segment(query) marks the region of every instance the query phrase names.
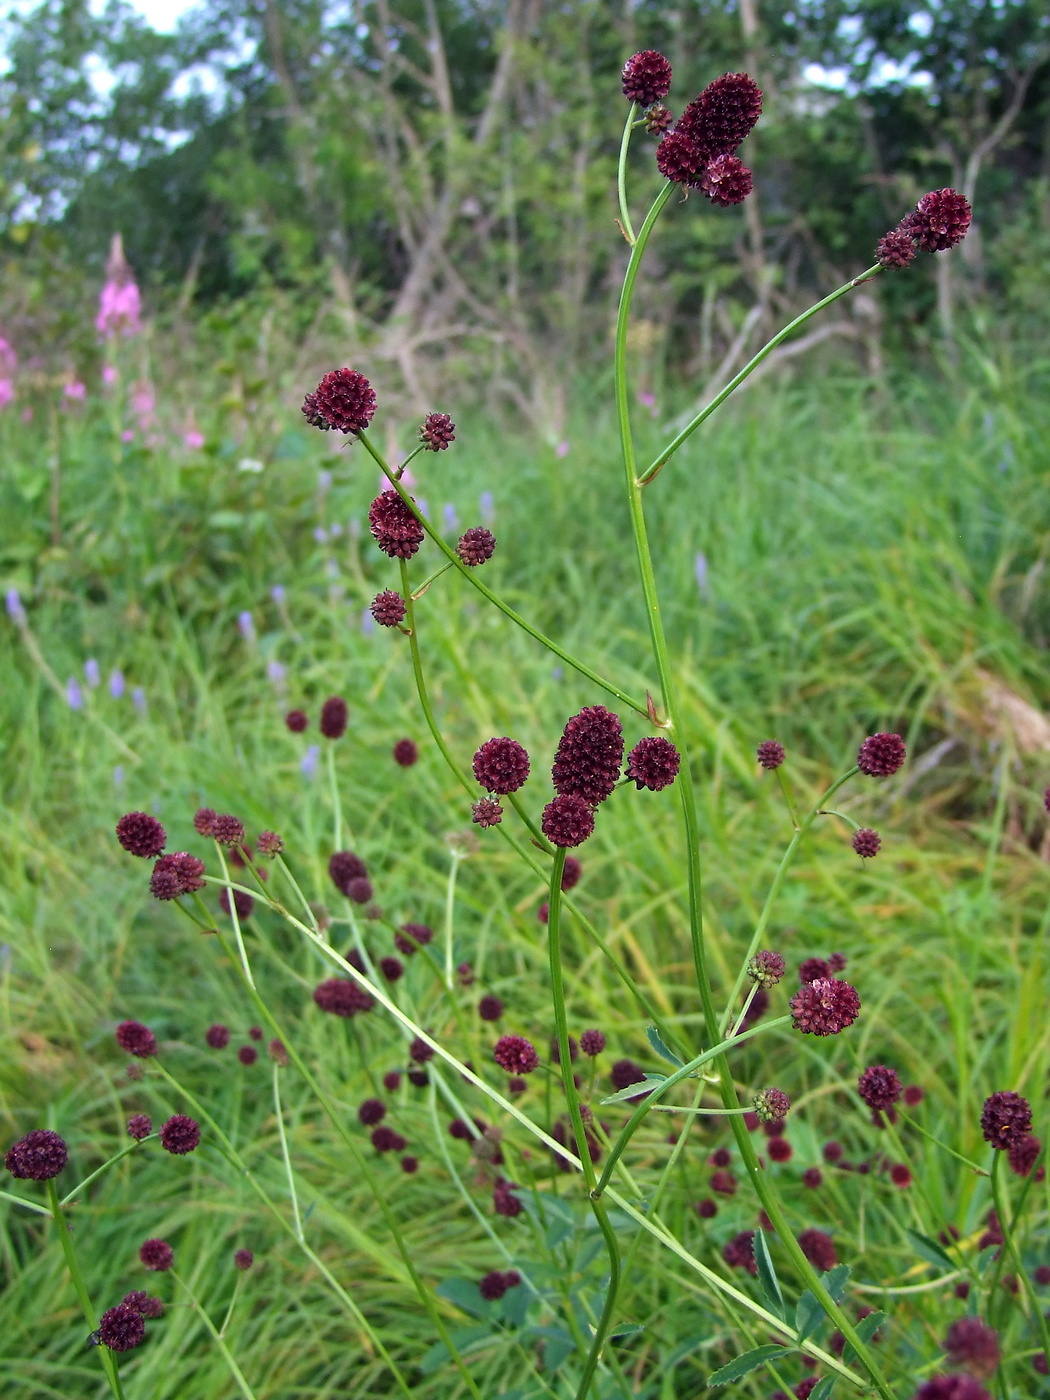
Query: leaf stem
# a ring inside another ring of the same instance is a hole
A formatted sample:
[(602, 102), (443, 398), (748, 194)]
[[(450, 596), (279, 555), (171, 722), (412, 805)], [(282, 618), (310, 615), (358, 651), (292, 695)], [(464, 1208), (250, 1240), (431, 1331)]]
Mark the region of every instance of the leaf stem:
[[(76, 1257), (69, 1225), (62, 1204), (59, 1200), (53, 1177), (46, 1182), (51, 1212), (58, 1234), (60, 1243), (81, 1308), (90, 1330), (94, 1332), (98, 1325), (97, 1315), (94, 1310)], [(124, 1400), (124, 1395), (115, 1360), (109, 1348), (99, 1345), (100, 1359), (115, 1400)]]
[(626, 169), (631, 136), (634, 128), (637, 103), (632, 102), (625, 124), (620, 146), (617, 183), (621, 228), (628, 243), (632, 245), (637, 242), (630, 216), (626, 190)]

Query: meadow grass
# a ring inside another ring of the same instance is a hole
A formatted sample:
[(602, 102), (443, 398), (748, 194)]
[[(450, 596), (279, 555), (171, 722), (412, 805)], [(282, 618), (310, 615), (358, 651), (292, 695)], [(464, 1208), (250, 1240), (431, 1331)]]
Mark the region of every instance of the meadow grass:
[[(1045, 368), (1004, 356), (960, 375), (879, 387), (843, 371), (753, 391), (694, 437), (646, 494), (653, 545), (698, 770), (710, 960), (725, 996), (792, 828), (775, 780), (755, 767), (754, 745), (778, 737), (800, 809), (850, 765), (864, 734), (898, 728), (912, 759), (894, 780), (851, 780), (837, 806), (884, 836), (880, 856), (862, 864), (841, 818), (824, 818), (806, 840), (774, 912), (767, 941), (790, 961), (842, 951), (865, 1008), (853, 1031), (825, 1042), (773, 1030), (733, 1056), (741, 1085), (789, 1092), (791, 1161), (770, 1165), (794, 1228), (824, 1228), (852, 1273), (846, 1300), (890, 1313), (879, 1354), (902, 1392), (935, 1369), (946, 1324), (968, 1308), (953, 1289), (965, 1277), (1002, 1327), (998, 1397), (1040, 1394), (1029, 1302), (995, 1282), (1010, 1267), (978, 1247), (991, 1204), (989, 1181), (951, 1153), (989, 1165), (977, 1120), (984, 1095), (1006, 1087), (1029, 1095), (1045, 1118), (1047, 883), (1041, 802), (1050, 734), (1039, 729), (1048, 628)], [(205, 852), (191, 821), (201, 803), (279, 832), (307, 898), (327, 907), (334, 947), (350, 947), (355, 929), (378, 958), (406, 919), (433, 925), (437, 938), (391, 993), (412, 1016), (501, 1089), (477, 998), (493, 992), (506, 1003), (500, 1029), (530, 1035), (545, 1061), (517, 1104), (545, 1127), (563, 1115), (547, 983), (543, 885), (491, 831), (461, 863), (449, 834), (469, 828), (470, 804), (431, 742), (418, 709), (405, 637), (361, 624), (366, 602), (397, 575), (360, 528), (378, 475), (359, 445), (343, 453), (284, 413), (261, 472), (238, 470), (237, 422), (215, 403), (205, 452), (122, 445), (107, 411), (66, 416), (50, 435), (6, 417), (0, 556), (57, 692), (15, 624), (0, 628), (3, 786), (0, 1001), (5, 1142), (38, 1125), (59, 1129), (84, 1175), (125, 1144), (127, 1114), (193, 1111), (155, 1072), (131, 1082), (111, 1031), (126, 1016), (147, 1022), (162, 1042), (162, 1061), (204, 1106), (290, 1220), (269, 1061), (242, 1067), (233, 1055), (257, 1017), (217, 942), (148, 896), (147, 867), (118, 850), (112, 826), (130, 808), (156, 812), (176, 849)], [(91, 1187), (72, 1216), (84, 1274), (99, 1311), (152, 1279), (168, 1310), (121, 1368), (128, 1400), (241, 1393), (199, 1315), (168, 1278), (143, 1273), (136, 1249), (150, 1235), (171, 1240), (179, 1269), (219, 1327), (237, 1286), (225, 1340), (257, 1397), (397, 1394), (381, 1343), (419, 1397), (468, 1393), (412, 1287), (373, 1192), (293, 1068), (278, 1075), (306, 1240), (360, 1309), (357, 1323), (207, 1130), (198, 1152), (176, 1159), (147, 1143)], [(332, 969), (265, 910), (245, 934), (267, 999), (354, 1134), (483, 1396), (567, 1394), (604, 1288), (602, 1243), (573, 1176), (447, 1068), (389, 1095), (378, 1080), (407, 1065), (405, 1036), (380, 1010), (345, 1024), (317, 1011), (310, 992)], [(435, 520), (449, 502), (463, 529), (491, 509), (498, 548), (484, 578), (533, 622), (634, 695), (655, 688), (621, 492), (614, 422), (585, 386), (568, 455), (468, 416), (451, 451), (412, 463)], [(606, 697), (512, 627), (453, 572), (416, 604), (422, 659), (439, 719), (462, 766), (490, 734), (511, 733), (530, 749), (534, 776), (522, 795), (534, 820), (550, 792), (546, 770), (567, 716)], [(690, 953), (681, 837), (671, 796), (620, 790), (602, 810), (574, 896), (674, 1034), (690, 1045), (703, 1039)], [(623, 1328), (598, 1377), (600, 1395), (704, 1396), (710, 1372), (772, 1331), (643, 1233), (617, 1314)], [(32, 1398), (107, 1394), (57, 1243), (44, 1220), (4, 1200), (0, 1388)], [(730, 1141), (723, 1119), (699, 1118), (667, 1176), (658, 1212), (690, 1250), (746, 1294), (763, 1298), (751, 1277), (721, 1262), (725, 1241), (757, 1224), (758, 1206), (745, 1181), (708, 1222), (693, 1207), (710, 1193), (709, 1153)], [(657, 1069), (644, 1012), (573, 918), (564, 928), (570, 1030), (604, 1029), (594, 1102), (623, 1055)], [(382, 917), (362, 922), (327, 879), (334, 813), (315, 721), (321, 700), (338, 692), (351, 704), (350, 731), (334, 748), (345, 843), (368, 861)], [(454, 1113), (441, 1090), (505, 1132), (501, 1173), (523, 1185), (524, 1214), (508, 1221), (492, 1213), (493, 1166), (446, 1132)], [(853, 1089), (859, 1068), (887, 1062), (926, 1096), (894, 1135), (873, 1128)], [(625, 1159), (648, 1210), (684, 1117), (651, 1113)], [(421, 1166), (414, 1176), (372, 1153), (355, 1108), (378, 1091)], [(1050, 1259), (1046, 1184), (1030, 1184), (1021, 1244), (1029, 1270)], [(796, 1355), (737, 1383), (736, 1394), (761, 1398), (805, 1375)], [(449, 906), (455, 963), (470, 962), (475, 982), (448, 995), (438, 979)], [(497, 1303), (482, 1302), (475, 1280), (513, 1266), (526, 1280)], [(821, 1146), (831, 1138), (870, 1173), (827, 1169)], [(300, 737), (284, 728), (284, 710), (302, 703), (315, 723)], [(218, 1020), (235, 1031), (227, 1051), (207, 1050), (203, 1031)], [(390, 755), (403, 736), (419, 743), (420, 762), (403, 770)], [(913, 1172), (903, 1191), (878, 1169), (881, 1153)], [(770, 1236), (774, 1264), (794, 1299), (794, 1270)], [(257, 1266), (238, 1277), (231, 1254), (253, 1248)], [(430, 546), (412, 566), (416, 583), (437, 566)], [(625, 1254), (638, 1227), (612, 1211)], [(620, 706), (629, 747), (646, 725)], [(655, 452), (664, 438), (656, 420), (638, 435)], [(81, 709), (60, 693), (71, 676), (80, 679)], [(619, 1104), (595, 1111), (612, 1128), (626, 1119)], [(800, 1182), (812, 1166), (825, 1171), (819, 1190)], [(115, 668), (127, 679), (120, 698), (106, 688)], [(87, 659), (99, 662), (101, 686), (86, 685)], [(956, 1229), (960, 1247), (925, 1246)]]

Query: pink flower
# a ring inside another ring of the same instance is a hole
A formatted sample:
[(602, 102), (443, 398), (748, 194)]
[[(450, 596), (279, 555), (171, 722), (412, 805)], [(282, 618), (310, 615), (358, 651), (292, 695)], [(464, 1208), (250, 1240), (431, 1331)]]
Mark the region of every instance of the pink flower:
[(116, 383), (118, 378), (118, 372), (115, 366), (107, 363), (103, 367), (101, 375), (102, 381), (105, 386), (109, 387)]
[(130, 396), (130, 405), (133, 413), (137, 419), (139, 428), (144, 432), (153, 424), (154, 419), (155, 397), (153, 388), (149, 381), (142, 380), (136, 383)]
[(557, 444), (555, 449), (556, 455), (559, 459), (564, 457), (570, 452), (570, 444), (568, 440), (562, 439)]
[(82, 381), (75, 380), (65, 384), (63, 390), (64, 396), (71, 401), (80, 402), (84, 400), (86, 396), (86, 387)]
[(121, 442), (128, 443), (134, 441), (135, 433), (133, 429), (124, 429), (121, 434)]
[(113, 237), (106, 270), (107, 278), (100, 296), (99, 310), (96, 319), (96, 329), (108, 339), (118, 334), (133, 335), (140, 331), (140, 295), (131, 268), (126, 259), (123, 249), (121, 235), (116, 233)]
[(184, 440), (185, 446), (193, 450), (198, 450), (203, 447), (205, 440), (204, 436), (198, 429), (192, 428), (184, 433)]
[(0, 409), (4, 408), (11, 402), (14, 397), (14, 386), (12, 380), (8, 378), (0, 378)]
[(9, 341), (0, 335), (0, 376), (4, 379), (13, 379), (17, 366), (17, 356)]

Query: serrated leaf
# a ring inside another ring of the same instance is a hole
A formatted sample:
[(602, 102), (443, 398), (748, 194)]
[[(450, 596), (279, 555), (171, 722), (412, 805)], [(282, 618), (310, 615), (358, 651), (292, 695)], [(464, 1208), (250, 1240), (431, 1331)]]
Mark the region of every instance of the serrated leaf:
[(795, 1317), (796, 1341), (800, 1343), (811, 1335), (823, 1318), (824, 1314), (822, 1307), (811, 1291), (807, 1289), (800, 1295), (796, 1308)]
[(822, 1275), (822, 1281), (830, 1296), (836, 1304), (841, 1302), (845, 1292), (845, 1287), (850, 1275), (850, 1269), (848, 1265), (842, 1264)]
[(737, 1357), (714, 1373), (708, 1379), (708, 1385), (723, 1385), (741, 1378), (765, 1363), (775, 1358), (783, 1358), (786, 1354), (784, 1346), (766, 1345), (754, 1349)]
[(600, 1101), (603, 1105), (621, 1102), (648, 1092), (666, 1081), (667, 1076), (647, 1073), (642, 1081), (637, 1082)]
[(753, 1246), (759, 1281), (763, 1291), (772, 1308), (781, 1319), (786, 1317), (785, 1303), (770, 1255), (765, 1237), (765, 1232), (761, 1229), (757, 1229), (754, 1236)]
[(653, 1050), (664, 1059), (678, 1068), (682, 1067), (685, 1062), (666, 1045), (655, 1026), (649, 1025), (646, 1029), (647, 1038)]
[[(874, 1311), (861, 1320), (857, 1325), (856, 1330), (858, 1335), (863, 1343), (868, 1343), (886, 1319), (886, 1313), (879, 1311)], [(855, 1349), (847, 1342), (844, 1348), (843, 1357), (844, 1361), (849, 1364), (858, 1360)]]
[(927, 1262), (939, 1268), (955, 1269), (957, 1266), (939, 1243), (925, 1235), (911, 1229), (906, 1229), (905, 1234), (916, 1253)]
[(823, 1378), (813, 1390), (810, 1395), (810, 1400), (826, 1400), (830, 1397), (837, 1378), (833, 1376), (828, 1376)]

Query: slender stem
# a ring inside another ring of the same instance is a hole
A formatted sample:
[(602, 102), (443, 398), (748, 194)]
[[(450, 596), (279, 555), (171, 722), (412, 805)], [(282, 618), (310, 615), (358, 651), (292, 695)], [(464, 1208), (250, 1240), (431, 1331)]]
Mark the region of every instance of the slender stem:
[(282, 854), (278, 854), (276, 862), (291, 885), (301, 904), (305, 914), (315, 930), (319, 931), (315, 914), (300, 886), (294, 877)]
[(52, 1218), (52, 1212), (46, 1208), (32, 1201), (17, 1196), (11, 1193), (0, 1190), (0, 1199), (22, 1206), (32, 1211), (43, 1215), (49, 1218)]
[(468, 567), (444, 540), (432, 524), (419, 510), (414, 501), (393, 474), (382, 456), (370, 441), (366, 433), (360, 433), (360, 440), (430, 537), (447, 558), (472, 585), (512, 621), (557, 656), (606, 691), (648, 719), (648, 709), (618, 687), (606, 680), (528, 622), (489, 588), (479, 577), (477, 568)]
[(429, 576), (425, 581), (414, 590), (413, 594), (413, 598), (416, 602), (427, 592), (436, 580), (449, 571), (454, 566), (450, 563), (446, 563)]
[(839, 288), (798, 316), (773, 337), (731, 381), (690, 422), (660, 454), (639, 478), (640, 485), (647, 485), (688, 438), (735, 390), (779, 344), (816, 314), (846, 294), (881, 273), (884, 269), (878, 263)]
[(238, 1386), (246, 1400), (256, 1400), (254, 1393), (236, 1362), (223, 1337), (213, 1324), (208, 1314), (186, 1281), (182, 1279), (176, 1270), (172, 1269), (168, 1271), (179, 1286), (185, 1293), (210, 1333)]
[(992, 1171), (992, 1191), (1003, 1235), (1019, 1279), (1025, 1292), (1038, 1327), (1046, 1358), (1050, 1361), (1050, 1332), (1041, 1302), (1036, 1295), (1022, 1260), (1015, 1240), (1013, 1227), (1015, 1221), (1008, 1220), (1007, 1204), (1000, 1164), (1004, 1152), (995, 1150)]
[[(94, 1310), (77, 1260), (67, 1219), (55, 1187), (54, 1179), (49, 1179), (46, 1183), (51, 1212), (74, 1287), (89, 1329), (94, 1332), (98, 1326), (97, 1316)], [(100, 1359), (115, 1400), (125, 1400), (114, 1356), (106, 1346), (99, 1346)]]
[(327, 748), (326, 762), (333, 816), (333, 850), (342, 850), (343, 839), (342, 826), (342, 813), (335, 762), (335, 742), (329, 741)]
[(929, 1132), (919, 1124), (914, 1116), (903, 1114), (903, 1120), (914, 1130), (944, 1151), (958, 1160), (979, 1176), (989, 1177), (989, 1173), (977, 1163), (952, 1148)]
[(617, 182), (621, 228), (628, 243), (632, 245), (637, 242), (630, 217), (626, 189), (626, 172), (629, 147), (637, 110), (637, 103), (632, 103), (628, 113), (621, 141), (618, 166), (618, 178)]
[(71, 1201), (88, 1185), (114, 1164), (138, 1149), (141, 1141), (147, 1141), (157, 1134), (151, 1134), (150, 1137), (134, 1141), (99, 1167), (75, 1187), (59, 1203), (64, 1207)]
[(451, 992), (454, 985), (453, 948), (455, 891), (458, 869), (462, 859), (456, 851), (452, 851), (450, 869), (446, 889), (444, 943), (444, 978), (446, 988)]
[(279, 1085), (280, 1065), (274, 1060), (272, 1067), (272, 1078), (275, 1113), (293, 1215), (295, 1235), (300, 1244), (304, 1241), (304, 1236), (293, 1171), (289, 1151), (284, 1121)]
[(250, 989), (254, 992), (255, 985), (247, 955), (240, 924), (224, 850), (217, 841), (215, 844), (223, 877), (223, 881), (228, 888), (229, 913), (233, 926), (239, 959), (244, 977)]

